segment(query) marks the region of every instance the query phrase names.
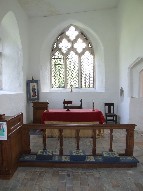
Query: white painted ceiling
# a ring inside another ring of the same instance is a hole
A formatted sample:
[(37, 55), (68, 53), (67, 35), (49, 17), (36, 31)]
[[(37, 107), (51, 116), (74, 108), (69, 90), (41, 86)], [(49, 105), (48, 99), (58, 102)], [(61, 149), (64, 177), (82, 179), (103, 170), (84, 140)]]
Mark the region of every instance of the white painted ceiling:
[(28, 15), (28, 16), (45, 17), (56, 15), (68, 14), (86, 12), (99, 10), (106, 9), (111, 9), (117, 7), (120, 0), (18, 0), (21, 6), (25, 11)]

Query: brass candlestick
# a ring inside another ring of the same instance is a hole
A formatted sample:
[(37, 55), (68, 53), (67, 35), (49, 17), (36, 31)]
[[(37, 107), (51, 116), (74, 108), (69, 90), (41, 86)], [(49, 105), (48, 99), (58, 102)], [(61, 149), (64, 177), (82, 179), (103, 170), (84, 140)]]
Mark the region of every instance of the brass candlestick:
[(73, 89), (72, 90), (73, 86), (73, 85), (70, 85), (71, 91), (72, 93)]
[(95, 110), (94, 107), (94, 99), (93, 102), (93, 112)]

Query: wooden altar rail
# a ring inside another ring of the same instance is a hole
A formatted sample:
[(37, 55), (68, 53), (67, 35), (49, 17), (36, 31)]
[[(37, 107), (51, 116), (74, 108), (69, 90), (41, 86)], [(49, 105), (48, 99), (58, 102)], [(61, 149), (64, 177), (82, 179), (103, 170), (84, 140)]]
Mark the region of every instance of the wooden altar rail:
[[(126, 144), (125, 153), (119, 153), (119, 155), (132, 156), (133, 156), (134, 142), (134, 130), (136, 125), (134, 124), (72, 124), (68, 123), (64, 124), (65, 123), (61, 124), (24, 124), (23, 127), (23, 136), (25, 136), (24, 141), (25, 139), (25, 145), (29, 145), (29, 149), (28, 147), (24, 150), (30, 151), (30, 137), (29, 132), (32, 129), (42, 130), (43, 132), (43, 149), (46, 149), (46, 129), (58, 129), (59, 131), (59, 137), (60, 145), (59, 154), (62, 155), (63, 155), (63, 132), (66, 128), (67, 129), (75, 130), (76, 134), (76, 143), (77, 141), (76, 149), (79, 149), (79, 144), (80, 138), (79, 134), (80, 130), (91, 130), (93, 131), (93, 135), (92, 140), (93, 138), (93, 144), (92, 153), (93, 155), (97, 155), (96, 150), (96, 131), (98, 131), (102, 129), (105, 129), (110, 131), (110, 146), (109, 151), (113, 151), (112, 144), (113, 146), (113, 131), (118, 129), (123, 130), (123, 129), (126, 130)], [(29, 136), (29, 140), (28, 138)]]

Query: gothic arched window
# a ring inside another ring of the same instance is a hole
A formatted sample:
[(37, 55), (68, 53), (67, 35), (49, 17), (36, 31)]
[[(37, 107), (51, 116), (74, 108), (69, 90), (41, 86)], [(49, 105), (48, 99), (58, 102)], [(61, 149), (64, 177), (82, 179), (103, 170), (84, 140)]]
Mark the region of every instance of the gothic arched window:
[(95, 79), (94, 70), (95, 70), (94, 65), (94, 53), (93, 48), (91, 43), (87, 37), (80, 29), (73, 25), (69, 25), (64, 31), (62, 31), (53, 44), (51, 55), (51, 84), (52, 88), (72, 88), (70, 87), (77, 88), (94, 88), (94, 77)]

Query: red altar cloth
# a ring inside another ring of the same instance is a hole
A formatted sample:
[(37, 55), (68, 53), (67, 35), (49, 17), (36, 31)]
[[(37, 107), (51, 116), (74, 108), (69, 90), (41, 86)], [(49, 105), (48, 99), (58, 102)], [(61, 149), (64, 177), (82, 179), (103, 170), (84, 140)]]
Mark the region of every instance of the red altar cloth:
[(64, 110), (66, 109), (50, 109), (45, 111), (44, 110), (42, 117), (42, 123), (44, 123), (44, 121), (55, 121), (72, 122), (96, 122), (94, 121), (101, 123), (99, 124), (103, 124), (105, 121), (105, 119), (102, 112), (96, 109), (94, 111), (91, 109), (72, 109), (69, 111)]

